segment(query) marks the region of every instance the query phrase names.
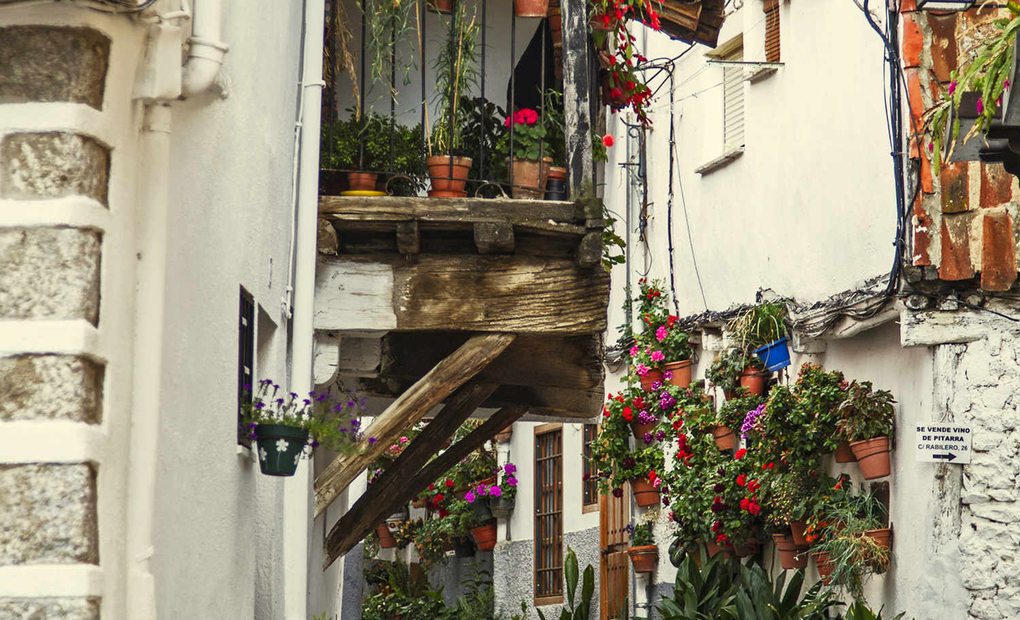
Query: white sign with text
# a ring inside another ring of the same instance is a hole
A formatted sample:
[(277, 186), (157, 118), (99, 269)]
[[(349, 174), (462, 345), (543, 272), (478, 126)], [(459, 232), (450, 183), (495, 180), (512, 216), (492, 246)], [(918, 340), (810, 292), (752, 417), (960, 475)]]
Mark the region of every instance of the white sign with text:
[(916, 425), (916, 460), (923, 462), (931, 462), (965, 464), (971, 463), (971, 454), (972, 436), (970, 427), (946, 423), (933, 422), (927, 425)]

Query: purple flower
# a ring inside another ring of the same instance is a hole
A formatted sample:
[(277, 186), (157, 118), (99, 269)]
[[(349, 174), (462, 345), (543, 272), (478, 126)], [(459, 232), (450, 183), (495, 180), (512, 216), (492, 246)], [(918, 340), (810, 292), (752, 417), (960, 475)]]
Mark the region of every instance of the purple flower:
[(747, 412), (745, 416), (740, 429), (742, 438), (746, 439), (748, 435), (755, 427), (759, 418), (764, 414), (766, 405), (763, 403), (753, 410)]
[(261, 410), (265, 407), (264, 403), (260, 400), (254, 404), (255, 409)]
[(637, 417), (639, 424), (652, 424), (657, 422), (657, 418), (645, 410), (639, 412)]
[(508, 462), (503, 468), (506, 475), (511, 476), (516, 473), (517, 467), (512, 463)]
[(651, 385), (652, 392), (653, 391), (657, 391), (661, 389), (663, 384), (659, 381), (654, 381)]
[(624, 468), (627, 469), (634, 467), (636, 461), (632, 457), (628, 456), (624, 458), (622, 463)]
[(375, 437), (369, 437), (368, 439), (368, 443), (371, 445), (373, 445), (377, 442), (377, 438)]
[(475, 494), (471, 491), (470, 490), (465, 494), (464, 498), (466, 502), (470, 504), (474, 502), (476, 498)]
[(660, 430), (656, 432), (656, 439), (660, 441), (664, 440), (666, 435), (665, 431), (661, 430)]
[(489, 488), (489, 495), (492, 497), (500, 497), (502, 493), (501, 489), (498, 485), (494, 485)]
[(654, 441), (654, 437), (651, 432), (646, 432), (643, 436), (643, 440), (646, 445), (650, 444)]
[(725, 486), (721, 483), (716, 483), (718, 484), (714, 485), (713, 490), (716, 493), (721, 493), (725, 490)]
[(665, 412), (672, 410), (676, 403), (676, 399), (667, 391), (663, 391), (660, 396), (659, 405), (661, 410)]
[(623, 493), (622, 488), (614, 488), (612, 492), (613, 496), (617, 498), (618, 498), (622, 497)]
[(508, 475), (505, 480), (505, 484), (510, 487), (516, 487), (518, 484), (518, 480), (512, 475)]
[(976, 109), (978, 114), (983, 114), (984, 109), (984, 105), (982, 100), (980, 97), (977, 101)]

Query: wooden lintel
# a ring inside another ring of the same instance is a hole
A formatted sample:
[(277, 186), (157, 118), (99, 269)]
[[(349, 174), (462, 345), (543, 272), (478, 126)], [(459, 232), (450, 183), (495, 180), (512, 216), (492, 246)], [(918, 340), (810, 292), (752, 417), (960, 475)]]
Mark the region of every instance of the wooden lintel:
[(583, 217), (574, 202), (512, 199), (450, 199), (411, 197), (373, 197), (369, 198), (319, 196), (319, 214), (335, 221), (366, 222), (393, 222), (417, 220), (424, 223), (452, 222), (457, 223), (496, 222), (516, 223), (526, 221), (549, 221), (575, 223), (583, 222)]
[(479, 253), (487, 254), (513, 253), (515, 244), (513, 225), (506, 223), (479, 222), (474, 224), (474, 240)]
[(365, 429), (365, 437), (375, 437), (374, 443), (364, 442), (360, 451), (353, 455), (339, 458), (332, 462), (315, 482), (316, 514), (320, 513), (374, 460), (409, 426), (416, 424), (434, 407), (443, 401), (495, 359), (512, 343), (516, 336), (508, 333), (497, 333), (473, 336), (463, 345), (439, 363), (401, 395)]
[(396, 254), (352, 256), (320, 261), (316, 276), (314, 324), (316, 330), (355, 331), (449, 331), (539, 333), (564, 335), (602, 333), (606, 328), (606, 309), (608, 302), (608, 275), (601, 269), (583, 268), (566, 258), (511, 255), (443, 255), (421, 254), (412, 262)]
[[(328, 533), (325, 546), (324, 570), (366, 536), (378, 522), (410, 500), (428, 485), (489, 440), (500, 430), (520, 418), (527, 410), (523, 407), (507, 407), (495, 413), (480, 426), (412, 475), (408, 475), (412, 468), (404, 467), (391, 476), (397, 483), (381, 487), (382, 477), (374, 483), (369, 493), (364, 494)], [(395, 470), (400, 462), (399, 458), (387, 471)], [(402, 457), (409, 451), (410, 447), (400, 456)]]
[(418, 224), (417, 220), (403, 222), (396, 223), (396, 232), (397, 246), (399, 253), (407, 255), (420, 253), (421, 249), (421, 244)]

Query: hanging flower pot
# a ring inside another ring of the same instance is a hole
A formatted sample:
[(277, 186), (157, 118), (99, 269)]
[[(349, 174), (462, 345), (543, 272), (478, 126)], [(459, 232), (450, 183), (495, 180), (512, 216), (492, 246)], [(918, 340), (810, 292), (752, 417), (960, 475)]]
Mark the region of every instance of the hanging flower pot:
[(643, 390), (648, 391), (653, 391), (652, 385), (657, 382), (661, 384), (663, 377), (663, 371), (659, 369), (649, 369), (645, 375), (639, 377), (640, 384)]
[(645, 435), (653, 432), (658, 422), (644, 423), (637, 422), (635, 417), (635, 421), (630, 424), (634, 438), (639, 442), (643, 442)]
[(515, 504), (515, 500), (507, 500), (505, 497), (501, 496), (490, 504), (490, 510), (493, 517), (504, 519), (509, 518), (514, 508)]
[(545, 157), (540, 161), (514, 157), (511, 162), (513, 179), (512, 192), (513, 198), (526, 199), (540, 199), (544, 196), (548, 172), (552, 162), (551, 157)]
[(849, 443), (842, 441), (840, 441), (837, 445), (834, 456), (836, 463), (846, 463), (857, 462), (857, 459), (850, 447)]
[(882, 529), (869, 530), (864, 532), (864, 535), (871, 539), (879, 546), (885, 549), (891, 549), (892, 545), (892, 532), (891, 528), (880, 528)]
[(799, 520), (789, 522), (789, 525), (793, 541), (796, 545), (804, 546), (808, 544), (805, 534), (806, 528), (806, 522)]
[(653, 485), (643, 478), (637, 478), (631, 481), (631, 487), (635, 502), (639, 506), (644, 507), (655, 506), (659, 504), (660, 500), (660, 493)]
[(514, 0), (514, 9), (516, 17), (546, 17), (549, 9), (549, 0)]
[(491, 521), (482, 525), (475, 527), (470, 530), (471, 536), (479, 551), (491, 551), (496, 546), (497, 531), (496, 521)]
[(650, 573), (655, 572), (658, 562), (658, 549), (656, 545), (647, 545), (643, 546), (629, 547), (627, 551), (633, 565), (635, 573)]
[(735, 449), (737, 445), (737, 439), (733, 430), (724, 425), (717, 425), (712, 430), (713, 439), (718, 449), (725, 451)]
[(397, 545), (394, 537), (385, 523), (381, 523), (376, 526), (375, 531), (379, 539), (380, 547), (383, 549), (395, 548)]
[(834, 569), (834, 566), (828, 553), (823, 551), (813, 552), (810, 554), (814, 558), (818, 572), (823, 584), (829, 585), (831, 580), (831, 575)]
[(870, 480), (887, 476), (891, 474), (890, 453), (890, 437), (879, 437), (862, 441), (851, 442), (850, 447), (857, 459), (862, 476), (866, 479)]
[(429, 156), (426, 160), (430, 175), (431, 187), (428, 193), (429, 197), (446, 198), (466, 197), (467, 193), (465, 189), (468, 176), (472, 163), (472, 159), (468, 157), (443, 155)]
[(671, 362), (664, 365), (664, 372), (672, 373), (669, 382), (673, 385), (682, 388), (686, 388), (690, 386), (692, 378), (692, 360), (681, 360), (683, 361)]
[(452, 538), (452, 544), (455, 557), (464, 558), (474, 557), (475, 553), (475, 544), (470, 537), (457, 537)]
[(762, 396), (766, 393), (767, 379), (767, 375), (763, 372), (751, 366), (747, 366), (742, 371), (739, 378), (740, 386), (748, 390), (753, 395)]
[(780, 562), (783, 569), (801, 569), (806, 568), (808, 559), (806, 551), (807, 547), (801, 546), (796, 544), (791, 536), (787, 536), (782, 534), (773, 534), (773, 541), (780, 558)]
[(259, 461), (261, 472), (266, 475), (283, 477), (293, 476), (308, 440), (309, 434), (307, 430), (291, 426), (272, 424), (259, 424), (255, 430)]
[(347, 172), (347, 178), (350, 191), (372, 191), (376, 189), (378, 175), (376, 173), (362, 172)]
[(767, 371), (774, 372), (791, 365), (789, 348), (788, 347), (788, 338), (784, 337), (773, 342), (758, 348), (754, 352), (761, 361)]

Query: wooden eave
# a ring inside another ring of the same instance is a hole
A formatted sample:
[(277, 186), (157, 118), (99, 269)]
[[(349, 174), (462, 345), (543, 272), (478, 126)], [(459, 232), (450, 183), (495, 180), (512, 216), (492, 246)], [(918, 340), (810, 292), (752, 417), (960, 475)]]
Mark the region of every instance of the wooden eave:
[(663, 0), (657, 7), (659, 14), (662, 31), (672, 38), (690, 43), (699, 43), (713, 48), (718, 45), (719, 32), (725, 20), (725, 0), (703, 0), (691, 3), (680, 0)]

